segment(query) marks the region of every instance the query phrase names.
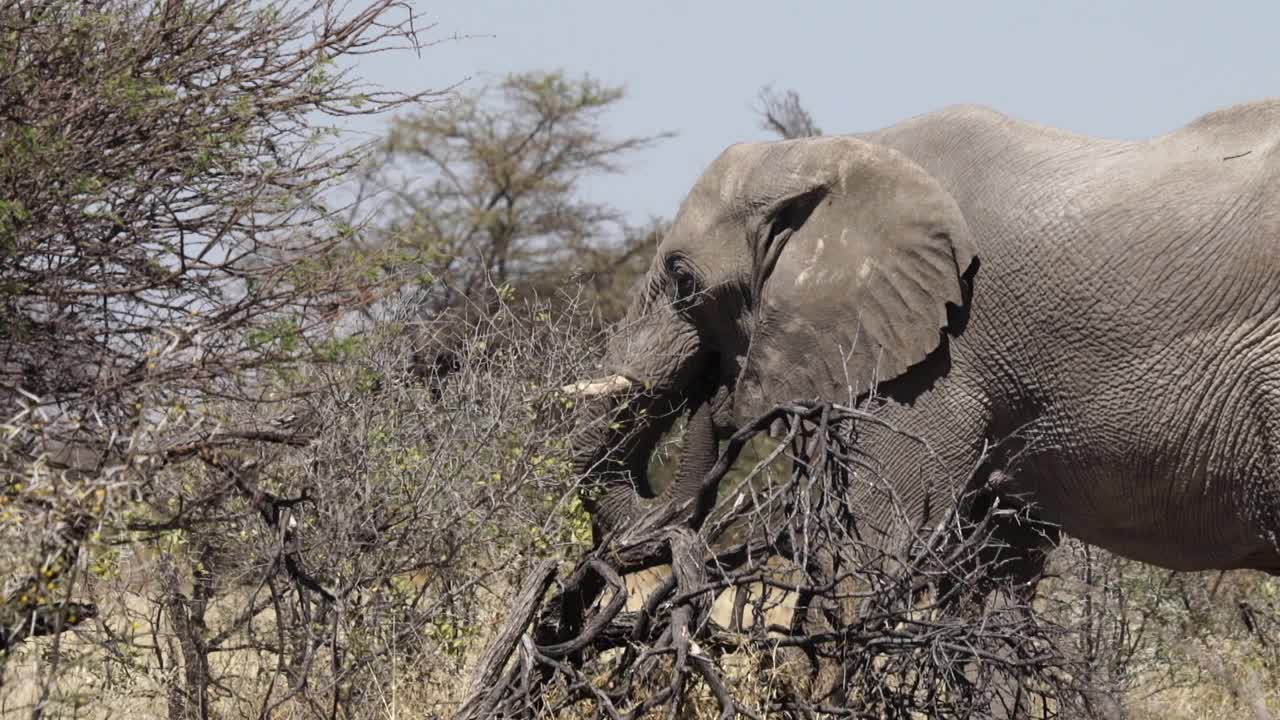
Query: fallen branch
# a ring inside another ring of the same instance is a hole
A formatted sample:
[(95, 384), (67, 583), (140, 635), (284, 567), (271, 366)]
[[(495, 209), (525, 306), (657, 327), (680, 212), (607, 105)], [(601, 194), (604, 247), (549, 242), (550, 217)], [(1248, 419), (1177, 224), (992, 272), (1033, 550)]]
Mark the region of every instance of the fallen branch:
[(499, 700), (500, 681), (503, 672), (539, 608), (542, 598), (556, 577), (556, 562), (552, 559), (544, 559), (535, 566), (513, 603), (513, 611), (506, 624), (486, 650), (477, 665), (466, 697), (457, 716), (458, 720), (480, 719), (490, 717), (494, 706)]

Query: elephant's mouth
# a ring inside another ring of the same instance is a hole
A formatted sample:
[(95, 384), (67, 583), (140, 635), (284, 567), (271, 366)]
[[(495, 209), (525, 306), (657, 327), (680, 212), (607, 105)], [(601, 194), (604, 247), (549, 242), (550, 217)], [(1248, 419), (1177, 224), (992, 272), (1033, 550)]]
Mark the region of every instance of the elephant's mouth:
[(704, 410), (711, 413), (712, 431), (718, 438), (724, 429), (719, 421), (724, 413), (716, 412), (728, 404), (729, 386), (718, 374), (718, 357), (710, 352), (706, 361), (689, 386), (661, 395), (656, 394), (635, 399), (623, 414), (629, 417), (636, 443), (625, 451), (625, 466), (639, 495), (644, 498), (658, 497), (674, 480), (673, 464), (682, 463), (690, 442), (689, 433), (694, 432), (691, 422), (695, 413)]
[[(721, 376), (719, 358), (715, 353), (707, 352), (687, 385), (666, 390), (639, 390), (634, 382), (626, 391), (609, 394), (607, 430), (602, 442), (595, 442), (579, 456), (580, 470), (592, 489), (588, 506), (601, 529), (613, 528), (656, 505), (685, 502), (698, 494), (704, 476), (718, 457), (717, 435), (725, 429), (716, 420), (726, 416), (731, 397), (731, 384)], [(673, 472), (668, 458), (678, 422), (684, 419), (684, 432)]]

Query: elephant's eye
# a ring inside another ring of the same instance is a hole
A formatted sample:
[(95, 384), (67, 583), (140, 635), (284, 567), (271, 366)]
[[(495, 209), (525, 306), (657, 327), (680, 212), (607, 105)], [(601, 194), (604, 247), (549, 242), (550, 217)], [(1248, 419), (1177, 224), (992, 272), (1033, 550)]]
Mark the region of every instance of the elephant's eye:
[(689, 308), (693, 299), (698, 293), (698, 281), (696, 276), (679, 257), (672, 257), (667, 262), (667, 274), (669, 279), (668, 286), (672, 302), (677, 310), (684, 310)]

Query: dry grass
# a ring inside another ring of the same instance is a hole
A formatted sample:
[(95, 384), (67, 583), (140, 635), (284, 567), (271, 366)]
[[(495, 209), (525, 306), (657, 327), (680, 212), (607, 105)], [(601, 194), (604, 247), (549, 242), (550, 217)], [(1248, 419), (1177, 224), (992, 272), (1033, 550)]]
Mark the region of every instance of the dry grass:
[[(1213, 623), (1199, 633), (1181, 632), (1177, 618), (1148, 629), (1144, 645), (1151, 653), (1146, 663), (1161, 662), (1166, 667), (1134, 666), (1134, 674), (1146, 675), (1125, 692), (1123, 702), (1132, 720), (1261, 720), (1258, 702), (1273, 716), (1280, 713), (1280, 683), (1267, 671), (1269, 647), (1229, 626), (1238, 597), (1258, 596), (1272, 580), (1249, 573), (1238, 573), (1221, 584), (1214, 604), (1200, 607)], [(127, 635), (134, 647), (173, 646), (173, 629), (145, 621), (155, 616), (155, 600), (162, 590), (154, 581), (156, 559), (145, 555), (122, 562), (124, 572), (110, 584), (100, 619), (61, 638), (61, 651), (69, 665), (52, 686), (53, 717), (165, 719), (169, 717), (168, 694), (174, 683), (174, 667), (161, 666), (152, 653), (136, 652), (128, 667), (118, 658), (108, 661), (101, 640), (105, 627)], [(467, 672), (506, 614), (503, 589), (494, 584), (490, 591), (472, 595), (481, 632), (472, 636), (457, 659), (425, 671), (410, 655), (391, 660), (376, 675), (364, 707), (348, 708), (352, 716), (391, 720), (401, 717), (449, 717), (465, 695)], [(245, 648), (216, 655), (215, 674), (224, 679), (225, 692), (215, 692), (212, 715), (222, 717), (257, 717), (270, 669), (255, 650)], [(8, 662), (8, 681), (0, 692), (0, 717), (27, 717), (41, 694), (40, 667), (50, 653), (52, 638), (41, 638), (24, 645)], [(744, 651), (723, 662), (726, 678), (743, 700), (771, 701), (790, 682), (785, 667), (776, 667), (777, 658)], [(703, 688), (692, 695), (682, 718), (717, 717), (718, 707)], [(665, 571), (659, 567), (627, 580), (633, 607), (636, 592), (653, 585)], [(242, 598), (227, 596), (209, 614), (213, 625), (240, 606)], [(275, 717), (314, 717), (302, 703), (288, 703), (277, 710)], [(732, 605), (725, 592), (714, 607), (713, 616), (726, 626)], [(767, 618), (772, 623), (786, 623), (789, 614), (784, 606)], [(1201, 585), (1212, 585), (1217, 575), (1203, 575)], [(261, 623), (274, 620), (267, 611)], [(1227, 583), (1237, 592), (1221, 591)], [(1168, 664), (1177, 668), (1171, 680)], [(1168, 590), (1171, 597), (1182, 588)]]

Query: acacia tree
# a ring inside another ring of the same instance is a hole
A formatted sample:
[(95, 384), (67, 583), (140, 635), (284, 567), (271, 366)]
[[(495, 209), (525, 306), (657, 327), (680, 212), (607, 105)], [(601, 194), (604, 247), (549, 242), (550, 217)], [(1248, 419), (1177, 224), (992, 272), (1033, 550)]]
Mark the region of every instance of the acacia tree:
[(435, 108), (395, 120), (369, 184), (391, 190), (390, 219), (373, 241), (398, 250), (397, 261), (419, 268), (427, 314), (460, 304), (493, 302), (486, 289), (510, 287), (513, 292), (552, 294), (575, 271), (592, 280), (606, 316), (616, 314), (624, 304), (616, 287), (641, 274), (661, 229), (660, 221), (644, 228), (628, 228), (619, 209), (581, 196), (581, 182), (594, 175), (619, 172), (625, 158), (660, 141), (669, 133), (612, 139), (603, 128), (603, 116), (623, 98), (623, 88), (604, 85), (587, 76), (575, 80), (560, 72), (533, 72), (513, 75), (452, 99), (444, 110)]
[[(354, 9), (332, 0), (52, 0), (40, 3), (0, 0), (0, 404), (4, 432), (0, 451), (0, 649), (8, 659), (28, 636), (54, 635), (23, 682), (37, 714), (49, 704), (58, 672), (71, 661), (60, 632), (103, 612), (93, 580), (120, 570), (121, 550), (168, 549), (158, 573), (159, 615), (170, 634), (168, 664), (182, 666), (185, 677), (167, 680), (171, 716), (207, 715), (208, 651), (219, 639), (206, 633), (203, 614), (219, 580), (211, 572), (218, 538), (258, 526), (277, 542), (278, 571), (298, 593), (316, 591), (308, 572), (282, 545), (289, 498), (271, 491), (261, 473), (243, 472), (246, 452), (306, 442), (296, 429), (266, 422), (271, 404), (315, 389), (295, 383), (297, 365), (339, 359), (347, 346), (332, 333), (331, 320), (381, 292), (375, 276), (351, 260), (347, 241), (361, 230), (328, 202), (330, 191), (357, 167), (368, 149), (345, 142), (331, 125), (346, 116), (384, 112), (414, 104), (425, 97), (368, 87), (348, 68), (352, 56), (419, 46), (412, 12), (396, 0), (376, 0)], [(118, 655), (135, 639), (104, 622), (98, 636)]]

